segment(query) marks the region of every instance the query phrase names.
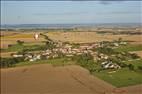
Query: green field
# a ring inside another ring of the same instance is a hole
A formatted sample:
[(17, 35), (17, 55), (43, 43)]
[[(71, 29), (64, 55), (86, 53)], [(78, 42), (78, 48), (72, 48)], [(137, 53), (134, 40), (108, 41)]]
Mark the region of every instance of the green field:
[(113, 73), (109, 73), (108, 74), (109, 70), (108, 71), (94, 72), (93, 74), (99, 78), (117, 87), (121, 87), (133, 85), (140, 84), (142, 84), (142, 79), (141, 81), (142, 77), (142, 72), (140, 72), (130, 71), (129, 69), (125, 68), (126, 69), (122, 69), (117, 71)]
[(134, 70), (133, 71), (128, 69), (129, 68), (123, 68), (119, 70), (117, 70), (117, 71), (113, 73), (108, 73), (114, 71), (112, 70), (104, 70), (100, 72), (94, 72), (93, 74), (103, 80), (109, 83), (110, 83), (115, 86), (118, 87), (130, 86), (131, 85), (142, 84), (142, 79), (141, 81), (142, 77), (142, 70), (138, 70), (138, 66), (142, 66), (142, 59), (137, 60), (127, 61), (124, 63), (128, 64), (132, 64), (134, 66)]
[(22, 62), (15, 64), (14, 67), (24, 66), (38, 64), (51, 64), (55, 66), (61, 66), (73, 64), (73, 62), (68, 58), (56, 58), (56, 59), (42, 60), (31, 62), (30, 61)]
[(135, 66), (134, 67), (136, 70), (138, 66), (142, 66), (142, 59), (135, 59), (137, 60), (128, 61), (124, 62), (127, 64), (131, 64)]
[(11, 45), (13, 46), (6, 48), (8, 49), (2, 49), (1, 52), (17, 52), (25, 50), (30, 51), (38, 51), (45, 50), (45, 45), (41, 44), (43, 45), (39, 45), (33, 44), (34, 45), (26, 44), (22, 45), (14, 44), (16, 45)]
[(142, 45), (141, 44), (137, 45), (133, 45), (127, 44), (129, 45), (122, 45), (114, 50), (121, 52), (125, 52), (128, 51), (126, 52), (131, 51), (142, 51)]

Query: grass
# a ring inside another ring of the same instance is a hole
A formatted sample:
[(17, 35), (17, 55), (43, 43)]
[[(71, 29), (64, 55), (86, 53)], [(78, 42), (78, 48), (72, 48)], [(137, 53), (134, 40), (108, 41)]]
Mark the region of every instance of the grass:
[(142, 45), (141, 44), (135, 45), (127, 44), (129, 45), (124, 46), (126, 45), (123, 45), (115, 49), (117, 51), (122, 52), (126, 51), (124, 52), (128, 51), (126, 52), (131, 51), (142, 51)]
[(106, 71), (96, 72), (92, 73), (99, 78), (117, 87), (121, 87), (133, 85), (140, 84), (142, 84), (142, 79), (141, 81), (142, 77), (142, 74), (138, 72), (132, 71), (130, 71), (130, 70), (126, 68), (124, 69), (119, 70), (114, 73), (107, 73), (110, 71), (104, 70)]
[(25, 42), (24, 44), (25, 46), (38, 45), (45, 45), (45, 42), (43, 41), (39, 42)]
[(111, 73), (107, 73), (112, 71), (114, 70), (104, 70), (100, 72), (94, 72), (93, 74), (99, 78), (117, 87), (121, 87), (133, 85), (140, 84), (142, 84), (142, 79), (141, 81), (142, 77), (142, 71), (138, 70), (138, 66), (142, 66), (142, 59), (136, 60), (138, 59), (135, 59), (131, 61), (127, 61), (123, 63), (130, 64), (134, 65), (134, 71), (132, 71), (127, 68), (123, 68), (119, 70), (115, 71), (117, 72)]
[(27, 61), (25, 62), (21, 62), (14, 65), (16, 67), (20, 66), (24, 66), (36, 64), (51, 64), (55, 66), (60, 66), (73, 64), (73, 63), (70, 59), (65, 57), (66, 58), (58, 58), (54, 59), (42, 60), (31, 62)]
[(37, 44), (33, 45), (22, 45), (14, 44), (16, 45), (11, 45), (13, 46), (6, 48), (8, 49), (2, 49), (1, 52), (12, 52), (17, 51), (15, 52), (21, 51), (25, 49), (28, 49), (30, 51), (37, 51), (44, 50), (45, 46), (46, 45), (41, 44), (43, 45), (35, 45)]
[(13, 46), (6, 48), (8, 49), (3, 49), (2, 52), (7, 52), (18, 51), (22, 51), (24, 48), (24, 46), (20, 45), (11, 45)]
[(134, 67), (136, 70), (138, 66), (142, 66), (142, 59), (137, 59), (139, 60), (135, 59), (131, 61), (127, 61), (124, 63), (129, 64), (135, 65), (134, 66)]

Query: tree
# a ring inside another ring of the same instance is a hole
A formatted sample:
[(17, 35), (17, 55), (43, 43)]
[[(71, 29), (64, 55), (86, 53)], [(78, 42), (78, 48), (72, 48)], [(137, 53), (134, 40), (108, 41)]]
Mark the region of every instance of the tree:
[(117, 53), (111, 48), (105, 47), (101, 47), (96, 49), (98, 52), (99, 53), (108, 54), (109, 55)]
[(134, 70), (134, 65), (130, 64), (128, 66), (129, 70)]
[(91, 72), (97, 71), (96, 70), (96, 66), (94, 62), (93, 57), (89, 54), (81, 54), (83, 55), (78, 55), (73, 57), (73, 60), (75, 60), (77, 64), (87, 69)]
[(46, 47), (47, 49), (51, 49), (55, 48), (54, 42), (51, 42), (47, 41), (46, 43)]
[(118, 40), (119, 43), (122, 42), (122, 38), (120, 37)]
[(138, 66), (138, 69), (141, 70), (142, 70), (142, 66)]
[(44, 43), (46, 43), (46, 47), (47, 49), (51, 49), (55, 48), (55, 45), (56, 43), (46, 35), (41, 33), (40, 35), (41, 35), (45, 38), (46, 42)]
[(41, 33), (40, 35), (44, 37), (46, 39), (44, 40), (51, 41), (53, 40), (51, 39), (46, 35)]
[(132, 56), (131, 57), (134, 59), (136, 59), (140, 57), (136, 54), (134, 53), (130, 55)]
[(17, 63), (18, 63), (25, 60), (24, 59), (23, 57), (18, 58), (20, 57), (16, 58), (0, 58), (0, 67), (3, 68), (11, 67), (15, 65)]
[(18, 40), (17, 41), (18, 46), (19, 45), (23, 45), (24, 41)]

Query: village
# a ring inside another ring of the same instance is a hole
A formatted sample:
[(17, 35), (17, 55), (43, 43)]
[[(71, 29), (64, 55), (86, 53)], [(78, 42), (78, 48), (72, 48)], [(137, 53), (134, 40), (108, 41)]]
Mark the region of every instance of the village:
[[(20, 57), (24, 57), (24, 61), (28, 61), (31, 62), (44, 59), (49, 60), (47, 59), (61, 58), (62, 56), (67, 57), (71, 57), (78, 56), (84, 54), (90, 54), (93, 58), (94, 61), (97, 61), (97, 63), (100, 63), (102, 68), (105, 69), (121, 69), (121, 64), (116, 61), (115, 61), (111, 58), (116, 57), (118, 57), (124, 55), (124, 57), (126, 53), (115, 53), (112, 52), (111, 54), (106, 53), (106, 52), (102, 52), (103, 50), (106, 51), (106, 50), (110, 52), (114, 49), (122, 45), (127, 45), (127, 42), (125, 42), (120, 39), (117, 40), (119, 41), (110, 42), (106, 42), (90, 43), (84, 43), (78, 44), (64, 43), (60, 41), (61, 42), (56, 42), (48, 38), (48, 36), (40, 34), (43, 36), (44, 36), (47, 41), (46, 42), (47, 50), (38, 52), (39, 53), (32, 53), (27, 52), (23, 54), (17, 54), (19, 53), (13, 54), (12, 53), (12, 57), (16, 58)], [(134, 54), (127, 53), (128, 54), (132, 55)], [(103, 48), (107, 48), (109, 49), (105, 49)], [(136, 57), (138, 57), (137, 55)], [(99, 50), (100, 49), (102, 50)]]

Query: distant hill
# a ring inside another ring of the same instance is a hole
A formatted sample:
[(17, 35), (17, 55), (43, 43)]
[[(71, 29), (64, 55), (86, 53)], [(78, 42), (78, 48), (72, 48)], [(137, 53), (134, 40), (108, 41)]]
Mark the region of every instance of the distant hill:
[(21, 29), (32, 28), (36, 29), (34, 28), (67, 28), (82, 27), (135, 27), (142, 26), (142, 23), (100, 23), (102, 24), (94, 23), (90, 24), (92, 23), (88, 24), (5, 24), (1, 25), (1, 28), (15, 29), (17, 28)]

